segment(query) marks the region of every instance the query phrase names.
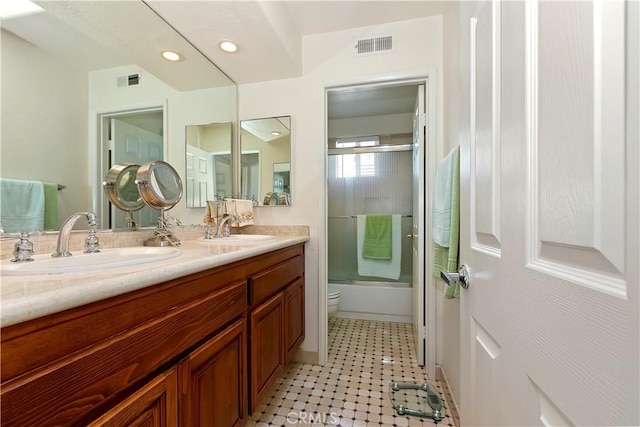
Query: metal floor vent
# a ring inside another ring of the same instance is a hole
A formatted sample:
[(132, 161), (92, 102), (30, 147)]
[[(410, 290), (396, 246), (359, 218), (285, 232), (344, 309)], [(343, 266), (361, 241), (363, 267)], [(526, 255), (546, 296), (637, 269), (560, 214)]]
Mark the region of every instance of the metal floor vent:
[(393, 50), (393, 36), (389, 35), (386, 36), (374, 37), (373, 38), (357, 40), (356, 45), (357, 54), (381, 53)]

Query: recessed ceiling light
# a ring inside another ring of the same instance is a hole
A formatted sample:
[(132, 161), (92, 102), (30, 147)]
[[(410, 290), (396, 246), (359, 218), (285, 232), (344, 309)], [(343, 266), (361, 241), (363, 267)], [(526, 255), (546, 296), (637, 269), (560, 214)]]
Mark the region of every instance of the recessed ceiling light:
[(223, 41), (219, 43), (219, 47), (224, 51), (229, 53), (233, 53), (237, 51), (238, 49), (237, 45), (233, 42), (229, 41)]
[(183, 58), (179, 53), (172, 51), (162, 51), (162, 56), (166, 59), (170, 61), (174, 61), (174, 62), (182, 60)]
[(273, 136), (277, 136), (281, 135), (281, 132), (277, 131), (275, 131), (275, 130), (271, 132), (272, 137)]

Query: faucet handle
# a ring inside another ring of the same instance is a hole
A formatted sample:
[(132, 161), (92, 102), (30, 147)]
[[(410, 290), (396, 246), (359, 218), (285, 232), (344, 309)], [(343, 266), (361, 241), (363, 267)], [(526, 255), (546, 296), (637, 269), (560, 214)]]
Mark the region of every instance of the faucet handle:
[(96, 234), (96, 230), (93, 228), (91, 228), (88, 233), (87, 238), (86, 236), (85, 240), (84, 249), (85, 247), (84, 253), (95, 253), (100, 252), (99, 247), (99, 239)]
[(13, 253), (13, 257), (10, 262), (15, 262), (34, 261), (33, 257), (34, 253), (33, 248), (33, 243), (29, 241), (29, 233), (25, 232), (22, 232), (19, 237), (19, 241), (15, 244)]
[(211, 226), (207, 224), (205, 224), (204, 226), (203, 224), (204, 234), (204, 239), (208, 239), (207, 240), (214, 238), (213, 237), (211, 229)]

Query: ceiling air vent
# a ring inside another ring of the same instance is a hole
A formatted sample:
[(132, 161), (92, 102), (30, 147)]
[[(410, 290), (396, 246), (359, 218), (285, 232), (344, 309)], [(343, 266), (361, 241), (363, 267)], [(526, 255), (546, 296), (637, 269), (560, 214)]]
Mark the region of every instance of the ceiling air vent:
[(356, 49), (358, 55), (364, 54), (381, 53), (392, 51), (394, 47), (393, 44), (393, 36), (388, 35), (386, 36), (375, 37), (371, 38), (358, 40), (356, 43)]
[(121, 88), (123, 87), (127, 87), (136, 86), (140, 84), (140, 77), (139, 72), (135, 74), (128, 75), (126, 76), (118, 77), (117, 80), (117, 87)]

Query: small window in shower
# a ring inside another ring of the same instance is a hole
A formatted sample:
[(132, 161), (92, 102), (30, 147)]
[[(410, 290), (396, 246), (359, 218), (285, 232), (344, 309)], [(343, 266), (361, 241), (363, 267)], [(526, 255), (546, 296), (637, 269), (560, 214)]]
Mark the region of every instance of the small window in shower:
[(336, 178), (344, 178), (367, 177), (376, 176), (376, 168), (375, 157), (373, 153), (364, 153), (362, 154), (346, 154), (337, 156), (335, 168), (336, 174)]

